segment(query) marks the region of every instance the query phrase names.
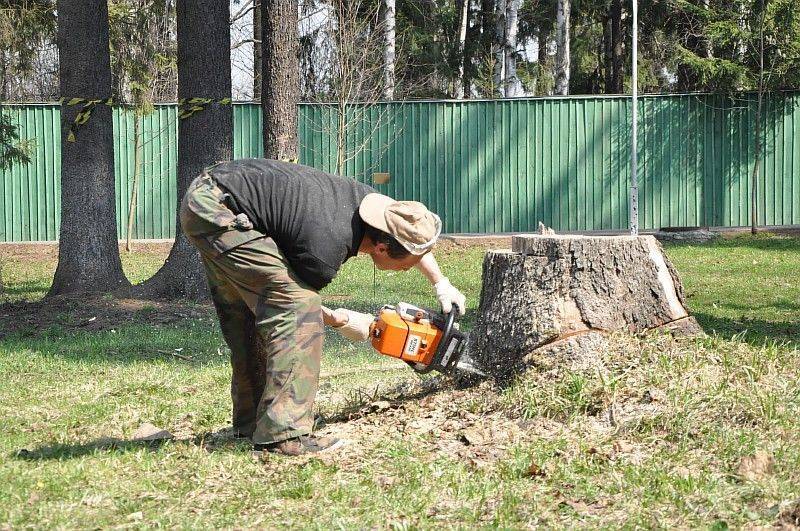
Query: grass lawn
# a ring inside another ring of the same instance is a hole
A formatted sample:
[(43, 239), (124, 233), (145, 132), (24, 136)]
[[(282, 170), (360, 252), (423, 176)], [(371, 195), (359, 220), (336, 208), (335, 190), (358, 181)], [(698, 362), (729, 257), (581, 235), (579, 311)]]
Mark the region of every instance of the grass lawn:
[[(229, 366), (213, 310), (206, 306), (170, 305), (100, 298), (34, 306), (47, 290), (57, 263), (52, 249), (3, 251), (4, 312), (20, 315), (0, 329), (0, 528), (209, 527), (507, 527), (734, 527), (800, 523), (800, 279), (800, 239), (762, 235), (734, 237), (712, 244), (666, 248), (682, 277), (691, 309), (711, 336), (703, 340), (615, 337), (602, 355), (604, 369), (580, 372), (552, 366), (526, 375), (507, 388), (456, 389), (438, 377), (420, 379), (403, 365), (378, 356), (367, 345), (352, 345), (327, 332), (318, 407), (327, 423), (320, 431), (344, 435), (351, 443), (339, 453), (307, 460), (253, 455), (248, 445), (217, 434), (229, 421)], [(418, 273), (374, 273), (370, 261), (353, 258), (323, 295), (327, 304), (369, 311), (400, 300), (432, 306), (436, 300)], [(443, 270), (468, 296), (467, 328), (471, 324), (478, 301), (483, 248), (450, 246), (438, 253)], [(146, 279), (163, 261), (164, 249), (147, 247), (122, 259), (132, 281)], [(145, 421), (171, 431), (176, 440), (149, 446), (129, 440)]]

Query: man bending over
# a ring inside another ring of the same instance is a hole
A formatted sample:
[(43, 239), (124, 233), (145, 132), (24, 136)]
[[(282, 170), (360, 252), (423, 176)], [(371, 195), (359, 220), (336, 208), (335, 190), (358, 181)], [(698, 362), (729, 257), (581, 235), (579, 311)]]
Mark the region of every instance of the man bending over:
[(231, 351), (232, 376), (233, 428), (238, 436), (250, 437), (257, 448), (288, 455), (298, 455), (335, 448), (340, 444), (336, 438), (312, 436), (314, 398), (317, 392), (323, 337), (323, 322), (353, 341), (367, 340), (373, 316), (340, 308), (333, 311), (321, 305), (319, 291), (331, 282), (344, 262), (359, 253), (368, 254), (379, 269), (404, 271), (416, 266), (432, 284), (444, 312), (450, 312), (454, 303), (463, 314), (466, 299), (441, 273), (431, 250), (441, 233), (441, 220), (420, 202), (396, 201), (360, 182), (300, 165), (263, 159), (247, 159), (217, 164), (204, 171), (191, 184), (181, 203), (180, 218), (184, 232), (200, 252), (224, 338)]

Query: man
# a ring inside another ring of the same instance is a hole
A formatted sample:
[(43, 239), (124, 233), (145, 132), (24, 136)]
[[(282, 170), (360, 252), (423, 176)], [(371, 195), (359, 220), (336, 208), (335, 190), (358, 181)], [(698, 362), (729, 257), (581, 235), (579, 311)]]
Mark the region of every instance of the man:
[(395, 201), (352, 179), (328, 174), (306, 166), (263, 159), (249, 159), (217, 164), (207, 169), (191, 183), (180, 207), (182, 229), (201, 254), (223, 335), (231, 351), (232, 376), (233, 428), (238, 435), (250, 437), (256, 447), (291, 456), (337, 448), (339, 440), (312, 436), (314, 398), (317, 392), (324, 322), (352, 341), (366, 341), (373, 316), (340, 308), (333, 311), (321, 305), (320, 290), (330, 283), (343, 263), (358, 253), (368, 254), (379, 269), (406, 270), (416, 266), (433, 285), (444, 312), (451, 312), (453, 304), (463, 313), (466, 299), (442, 274), (430, 251), (440, 235), (442, 221), (419, 202)]

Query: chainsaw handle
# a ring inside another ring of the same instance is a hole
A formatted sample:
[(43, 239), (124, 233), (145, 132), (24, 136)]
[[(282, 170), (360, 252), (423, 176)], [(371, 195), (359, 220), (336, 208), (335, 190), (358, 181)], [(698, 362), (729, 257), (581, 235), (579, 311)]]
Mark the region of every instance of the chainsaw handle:
[[(443, 340), (449, 337), (454, 326), (456, 315), (460, 309), (457, 304), (453, 304), (451, 310), (447, 315), (444, 328), (442, 332), (442, 340)], [(407, 362), (416, 373), (425, 374), (431, 372), (434, 368), (433, 364), (419, 368), (417, 363)], [(441, 348), (441, 344), (440, 346), (436, 348)]]

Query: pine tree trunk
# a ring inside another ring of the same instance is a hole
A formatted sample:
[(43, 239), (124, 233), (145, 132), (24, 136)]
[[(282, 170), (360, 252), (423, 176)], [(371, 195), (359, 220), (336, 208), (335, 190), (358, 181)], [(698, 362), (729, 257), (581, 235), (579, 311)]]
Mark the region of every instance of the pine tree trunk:
[(627, 236), (603, 237), (522, 235), (512, 238), (512, 251), (490, 251), (485, 258), (483, 268), (483, 283), (476, 325), (470, 334), (469, 356), (484, 370), (495, 377), (504, 378), (521, 371), (544, 350), (551, 352), (561, 349), (573, 358), (593, 356), (599, 339), (614, 331), (638, 333), (661, 328), (685, 335), (702, 334), (702, 330), (688, 314), (680, 278), (653, 236)]
[(555, 93), (559, 95), (569, 95), (570, 67), (570, 24), (571, 0), (557, 0), (556, 27), (556, 53), (555, 76)]
[(505, 41), (504, 45), (505, 49), (504, 57), (505, 61), (505, 69), (504, 91), (506, 97), (513, 97), (522, 95), (522, 86), (517, 74), (516, 64), (517, 54), (518, 14), (521, 4), (521, 0), (507, 0), (505, 23)]
[[(229, 3), (212, 0), (177, 0), (177, 20), (178, 98), (206, 97), (216, 100), (231, 97)], [(232, 158), (232, 140), (233, 122), (231, 105), (214, 103), (187, 118), (178, 121), (178, 155), (177, 196), (179, 204), (191, 181), (209, 165)], [(178, 219), (176, 226), (176, 239), (164, 266), (150, 279), (133, 290), (140, 297), (203, 299), (209, 295), (205, 275), (199, 255), (183, 233)]]
[(505, 46), (506, 38), (506, 10), (507, 0), (496, 0), (495, 13), (495, 31), (492, 45), (493, 55), (493, 88), (496, 95), (500, 97), (504, 97), (505, 79), (505, 54), (506, 50)]
[[(112, 117), (112, 108), (106, 105), (96, 105), (89, 119), (76, 131), (76, 142), (67, 142), (67, 135), (81, 105), (61, 106), (61, 217), (58, 267), (48, 296), (85, 291), (110, 291), (129, 285), (122, 271), (117, 238)], [(74, 2), (60, 0), (58, 4), (58, 34), (57, 39), (61, 96), (68, 98), (103, 99), (111, 97), (111, 73), (109, 47), (108, 9), (105, 0)]]
[(263, 64), (262, 77), (262, 100), (264, 155), (268, 158), (283, 160), (296, 160), (298, 155), (297, 132), (297, 108), (300, 90), (299, 84), (298, 31), (298, 8), (296, 0), (262, 0), (262, 60)]
[(611, 93), (612, 81), (613, 50), (611, 40), (611, 28), (612, 24), (610, 15), (603, 18), (603, 37), (602, 41), (603, 51), (603, 58), (602, 62), (603, 68), (603, 75), (604, 93)]
[(395, 0), (384, 0), (383, 20), (384, 40), (384, 63), (383, 67), (384, 73), (384, 84), (383, 97), (387, 100), (393, 100), (395, 97), (395, 61), (396, 57), (395, 42)]

